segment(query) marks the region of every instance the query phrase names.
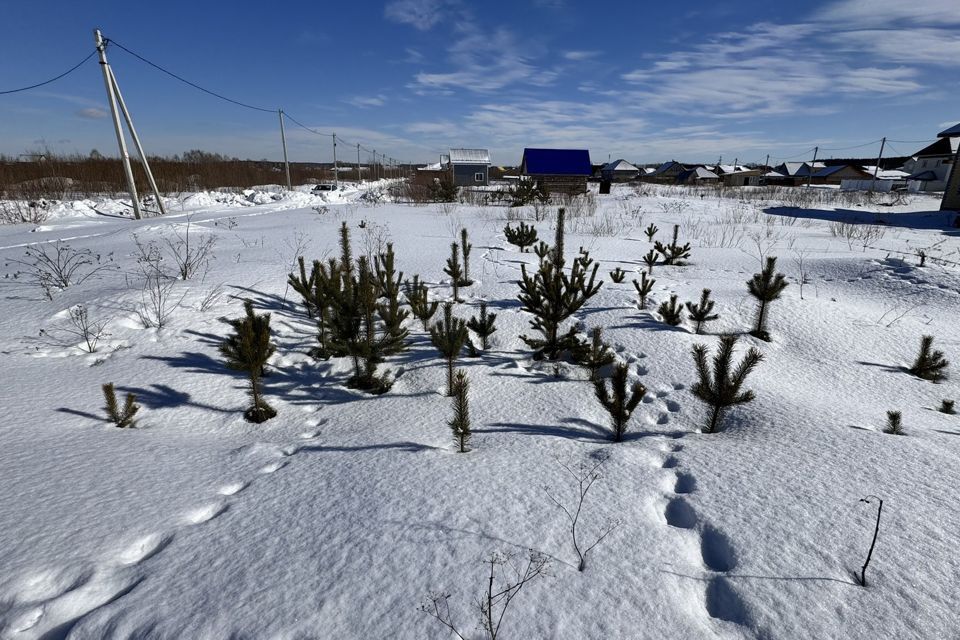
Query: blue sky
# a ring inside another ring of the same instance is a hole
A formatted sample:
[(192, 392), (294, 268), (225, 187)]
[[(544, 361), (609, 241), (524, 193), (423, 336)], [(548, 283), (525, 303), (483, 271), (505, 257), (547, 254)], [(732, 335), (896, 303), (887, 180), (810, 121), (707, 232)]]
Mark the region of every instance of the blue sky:
[[(765, 1), (657, 3), (637, 2), (409, 0), (337, 2), (43, 2), (0, 1), (5, 21), (0, 47), (0, 91), (38, 82), (64, 71), (93, 50), (92, 27), (143, 56), (219, 93), (259, 106), (283, 109), (304, 124), (406, 161), (432, 161), (449, 146), (488, 147), (496, 164), (517, 164), (524, 145), (588, 147), (595, 162), (621, 157), (636, 161), (758, 161), (808, 155), (805, 150), (820, 144), (826, 157), (876, 154), (879, 144), (842, 149), (881, 138), (908, 141), (932, 139), (939, 130), (960, 120), (960, 4), (957, 0), (841, 0), (795, 3)], [(176, 82), (113, 46), (107, 53), (149, 154), (171, 154), (195, 148), (256, 159), (281, 157), (277, 116), (227, 104)], [(92, 60), (65, 79), (37, 90), (0, 97), (0, 153), (15, 154), (45, 146), (57, 151), (117, 153), (98, 64)], [(291, 160), (330, 160), (330, 140), (288, 125)], [(886, 154), (909, 153), (923, 145), (894, 141)], [(337, 152), (356, 160), (356, 150), (340, 146)]]

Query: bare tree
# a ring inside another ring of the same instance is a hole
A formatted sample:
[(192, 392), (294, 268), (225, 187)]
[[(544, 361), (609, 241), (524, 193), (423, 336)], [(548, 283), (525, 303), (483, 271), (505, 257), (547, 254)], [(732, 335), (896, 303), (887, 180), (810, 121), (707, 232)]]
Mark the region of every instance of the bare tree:
[(17, 259), (10, 261), (23, 268), (13, 273), (13, 278), (42, 289), (44, 294), (49, 300), (53, 300), (53, 292), (65, 289), (72, 285), (78, 285), (104, 271), (118, 269), (111, 254), (104, 256), (87, 249), (75, 249), (61, 239), (54, 242), (41, 243), (27, 248), (22, 259)]
[(83, 304), (78, 304), (68, 310), (69, 316), (67, 321), (61, 325), (40, 330), (40, 340), (58, 346), (74, 346), (88, 353), (96, 352), (99, 341), (104, 337), (110, 335), (105, 331), (109, 320), (96, 320), (91, 318), (87, 309)]

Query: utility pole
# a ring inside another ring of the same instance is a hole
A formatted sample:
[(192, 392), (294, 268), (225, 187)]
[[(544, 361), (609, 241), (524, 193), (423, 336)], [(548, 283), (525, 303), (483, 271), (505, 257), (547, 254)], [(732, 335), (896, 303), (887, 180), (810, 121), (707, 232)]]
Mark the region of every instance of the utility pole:
[(95, 43), (99, 56), (99, 61), (103, 74), (108, 101), (110, 107), (121, 158), (128, 186), (128, 190), (132, 200), (132, 205), (135, 219), (142, 219), (141, 211), (125, 139), (122, 132), (116, 99), (106, 56), (106, 48), (100, 30), (95, 28), (94, 33)]
[(111, 66), (106, 65), (118, 103), (140, 158), (150, 187), (155, 198), (161, 215), (165, 215), (166, 211), (163, 203), (148, 161), (131, 117), (121, 93), (114, 73)]
[(339, 191), (339, 180), (337, 168), (337, 164), (336, 149), (337, 145), (336, 140), (336, 136), (335, 131), (332, 135), (333, 145), (333, 165), (335, 184), (336, 187)]
[(769, 161), (770, 155), (768, 154), (767, 153), (764, 167), (766, 169), (770, 168), (769, 167)]
[(360, 150), (360, 145), (361, 144), (357, 143), (357, 184), (359, 185), (361, 182), (361, 173)]
[(282, 109), (278, 109), (278, 113), (280, 121), (280, 128), (284, 161), (286, 177), (286, 182), (288, 190), (292, 190), (292, 186), (287, 151), (287, 147), (285, 138), (284, 119), (284, 115)]
[(886, 139), (887, 138), (883, 137), (874, 172), (870, 191), (874, 192), (880, 163), (885, 144)]
[(811, 185), (812, 176), (814, 169), (819, 148), (815, 145), (813, 159), (810, 167), (808, 173), (807, 187), (809, 188)]

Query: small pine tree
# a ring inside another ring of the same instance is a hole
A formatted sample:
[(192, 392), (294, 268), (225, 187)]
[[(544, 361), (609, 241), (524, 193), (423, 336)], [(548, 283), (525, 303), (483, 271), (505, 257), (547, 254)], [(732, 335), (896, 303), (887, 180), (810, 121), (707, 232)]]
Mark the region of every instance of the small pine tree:
[(316, 275), (316, 261), (309, 277), (306, 273), (304, 256), (297, 256), (297, 262), (300, 273), (292, 273), (288, 274), (288, 284), (294, 291), (301, 295), (308, 317), (313, 318), (315, 314), (315, 309), (313, 305), (313, 298), (314, 282)]
[(643, 256), (642, 260), (646, 264), (647, 268), (647, 273), (652, 274), (652, 268), (658, 264), (657, 254), (652, 248), (648, 253)]
[(618, 363), (614, 370), (611, 380), (611, 391), (608, 391), (606, 381), (597, 377), (595, 381), (595, 393), (597, 398), (610, 415), (613, 431), (613, 442), (621, 442), (631, 415), (646, 393), (646, 388), (639, 382), (634, 382), (628, 393), (627, 388), (628, 366), (623, 363)]
[(473, 282), (469, 275), (469, 258), (472, 245), (468, 241), (468, 233), (466, 228), (461, 228), (461, 245), (463, 260), (463, 276), (459, 286), (464, 287), (471, 286)]
[(633, 284), (638, 293), (638, 307), (643, 310), (646, 306), (647, 298), (652, 291), (654, 285), (657, 280), (647, 277), (647, 272), (641, 272), (641, 278), (639, 282), (637, 280), (633, 280)]
[(697, 305), (692, 302), (684, 303), (690, 318), (695, 324), (695, 333), (700, 335), (702, 326), (707, 322), (715, 320), (720, 316), (716, 314), (711, 314), (716, 303), (709, 299), (711, 293), (711, 289), (703, 289), (700, 301)]
[(783, 273), (775, 273), (777, 257), (768, 257), (761, 273), (755, 274), (747, 283), (749, 293), (759, 301), (759, 306), (754, 329), (749, 333), (753, 336), (765, 341), (770, 341), (770, 335), (765, 329), (768, 304), (779, 299), (782, 291), (789, 285)]
[(551, 250), (550, 246), (544, 241), (540, 241), (534, 248), (534, 252), (538, 257), (541, 261), (549, 255)]
[(948, 414), (952, 415), (956, 413), (954, 406), (955, 403), (954, 400), (943, 399), (939, 408), (938, 409), (941, 413)]
[(458, 447), (460, 453), (464, 453), (468, 451), (467, 447), (471, 434), (468, 398), (469, 383), (465, 371), (461, 369), (456, 371), (453, 381), (452, 395), (453, 399), (454, 417), (447, 423), (454, 435), (454, 440)]
[(489, 338), (496, 330), (494, 323), (496, 318), (496, 314), (487, 312), (487, 301), (482, 301), (480, 307), (480, 313), (479, 317), (473, 316), (468, 320), (466, 326), (480, 337), (481, 347), (485, 352), (488, 349), (489, 343)]
[(692, 389), (693, 394), (711, 408), (710, 419), (705, 429), (706, 434), (716, 432), (720, 424), (722, 414), (728, 407), (752, 401), (756, 397), (752, 390), (740, 391), (747, 376), (763, 360), (763, 355), (752, 346), (736, 368), (731, 372), (731, 361), (738, 336), (729, 335), (721, 337), (719, 350), (713, 359), (713, 369), (711, 373), (707, 359), (707, 346), (702, 344), (695, 344), (692, 351), (699, 379)]
[(263, 400), (260, 379), (267, 361), (274, 352), (276, 347), (270, 342), (270, 314), (254, 314), (252, 301), (244, 300), (245, 317), (237, 319), (224, 319), (233, 328), (235, 333), (227, 337), (219, 347), (220, 353), (224, 356), (227, 366), (232, 369), (245, 372), (249, 376), (250, 392), (254, 404), (243, 413), (248, 422), (261, 423), (276, 416), (276, 411)]
[(467, 327), (463, 320), (453, 316), (452, 312), (453, 304), (448, 302), (444, 304), (444, 315), (443, 320), (434, 324), (430, 330), (431, 342), (447, 361), (448, 377), (448, 396), (454, 395), (454, 367), (456, 358), (467, 343), (468, 337)]
[(613, 270), (609, 273), (612, 282), (617, 283), (621, 283), (625, 280), (626, 272), (622, 268), (618, 267)]
[(599, 266), (583, 254), (575, 260), (568, 275), (552, 258), (558, 254), (554, 254), (542, 260), (536, 272), (532, 276), (528, 273), (525, 263), (521, 265), (520, 293), (518, 298), (526, 311), (534, 316), (529, 325), (544, 337), (520, 337), (526, 344), (535, 350), (534, 359), (544, 358), (557, 359), (565, 352), (574, 353), (581, 347), (575, 326), (561, 334), (561, 325), (599, 291), (603, 282), (596, 282), (596, 275)]
[(429, 301), (429, 291), (427, 285), (419, 281), (419, 276), (415, 275), (412, 281), (406, 281), (406, 296), (412, 312), (414, 316), (422, 322), (424, 331), (429, 330), (429, 323), (439, 307), (439, 301)]
[(895, 411), (891, 410), (886, 412), (887, 418), (887, 423), (883, 431), (888, 434), (899, 435), (903, 435), (902, 420), (902, 415), (900, 411)]
[(654, 237), (659, 230), (659, 228), (655, 226), (655, 224), (651, 223), (645, 228), (644, 232), (648, 239), (648, 242), (653, 242)]
[(936, 382), (946, 379), (947, 375), (945, 371), (949, 364), (940, 350), (932, 350), (933, 336), (924, 335), (921, 340), (920, 351), (914, 363), (907, 371), (912, 374), (925, 380)]
[(528, 225), (521, 220), (517, 228), (513, 228), (509, 224), (505, 226), (504, 231), (505, 237), (509, 243), (519, 247), (521, 252), (525, 252), (527, 247), (533, 246), (537, 241), (537, 231), (532, 225)]
[(107, 383), (102, 385), (102, 389), (105, 400), (105, 405), (104, 409), (107, 414), (109, 421), (119, 428), (134, 428), (136, 424), (134, 417), (140, 408), (136, 403), (136, 395), (127, 392), (123, 408), (120, 408), (116, 395), (113, 383)]
[(447, 265), (443, 270), (450, 278), (453, 291), (453, 300), (456, 302), (462, 302), (458, 294), (459, 288), (463, 280), (463, 273), (459, 258), (459, 246), (455, 243), (451, 243), (451, 257), (447, 259)]
[[(397, 273), (394, 266), (395, 258), (392, 243), (388, 243), (386, 253), (376, 257), (374, 261), (376, 280), (379, 296), (387, 301), (377, 307), (377, 312), (389, 335), (402, 341), (410, 334), (402, 325), (410, 314), (407, 310), (401, 308), (400, 295), (401, 282), (403, 278), (403, 272)], [(402, 343), (401, 351), (405, 349), (405, 343)]]
[(614, 362), (615, 356), (613, 352), (607, 344), (602, 339), (602, 327), (594, 327), (591, 331), (591, 340), (588, 346), (586, 344), (579, 359), (581, 365), (588, 369), (589, 373), (589, 380), (596, 381), (600, 369)]
[(681, 245), (678, 242), (679, 225), (674, 225), (672, 240), (669, 244), (665, 245), (657, 241), (654, 245), (654, 249), (663, 256), (663, 263), (666, 265), (680, 265), (684, 263), (681, 261), (690, 257), (691, 247), (689, 243)]
[(683, 308), (678, 302), (678, 296), (675, 294), (670, 297), (669, 301), (665, 301), (660, 304), (657, 310), (666, 324), (673, 326), (679, 326), (683, 321)]

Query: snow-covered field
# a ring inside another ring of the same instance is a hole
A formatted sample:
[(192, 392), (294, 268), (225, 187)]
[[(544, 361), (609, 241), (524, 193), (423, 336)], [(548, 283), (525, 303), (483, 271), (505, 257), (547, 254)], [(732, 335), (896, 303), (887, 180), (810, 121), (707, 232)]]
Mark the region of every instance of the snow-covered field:
[[(906, 374), (924, 333), (952, 360), (960, 357), (956, 326), (960, 303), (960, 240), (933, 198), (915, 197), (904, 206), (786, 210), (773, 203), (692, 197), (680, 189), (651, 188), (645, 197), (625, 189), (600, 197), (595, 215), (567, 220), (569, 258), (583, 245), (599, 263), (604, 286), (577, 316), (589, 328), (599, 325), (632, 376), (649, 389), (622, 444), (609, 442), (608, 419), (582, 369), (534, 362), (519, 335), (531, 331), (517, 300), (520, 265), (538, 260), (504, 241), (505, 217), (533, 214), (504, 207), (367, 205), (348, 191), (318, 213), (322, 200), (307, 193), (234, 199), (198, 194), (171, 201), (166, 218), (121, 219), (122, 205), (106, 202), (60, 208), (43, 226), (0, 226), (3, 420), (0, 429), (0, 637), (13, 638), (455, 638), (419, 607), (432, 592), (448, 593), (451, 616), (465, 637), (480, 637), (476, 601), (486, 589), (486, 558), (493, 552), (546, 554), (550, 575), (531, 581), (509, 606), (500, 635), (504, 638), (946, 638), (958, 636), (960, 418), (935, 411), (941, 400), (960, 397), (956, 375), (937, 385)], [(468, 319), (485, 299), (498, 318), (491, 350), (460, 362), (471, 381), (472, 451), (454, 453), (443, 363), (419, 323), (411, 320), (412, 348), (386, 362), (397, 381), (389, 393), (374, 397), (344, 387), (350, 363), (311, 359), (315, 329), (285, 281), (299, 251), (309, 259), (337, 256), (337, 230), (344, 219), (351, 228), (355, 256), (375, 252), (392, 240), (405, 278), (418, 273), (439, 300), (452, 294), (442, 268), (461, 226), (470, 230), (473, 278), (455, 314)], [(766, 357), (746, 383), (757, 399), (731, 411), (722, 433), (702, 434), (707, 409), (689, 392), (696, 378), (690, 347), (751, 328), (755, 305), (744, 284), (760, 267), (760, 255), (776, 255), (791, 284), (770, 309), (770, 344), (745, 335), (737, 352), (756, 345)], [(244, 379), (223, 365), (216, 347), (230, 329), (219, 318), (240, 316), (244, 297), (271, 314), (276, 351), (264, 386), (278, 417), (260, 425), (246, 423)], [(170, 298), (176, 304), (163, 328), (143, 328), (137, 246), (174, 240), (189, 222), (192, 238), (215, 238), (214, 257), (204, 275), (175, 283)], [(21, 275), (29, 248), (59, 239), (96, 254), (109, 268), (48, 298)], [(640, 312), (632, 283), (650, 246), (641, 229), (653, 221), (666, 241), (675, 222), (694, 249), (688, 266), (655, 268), (654, 304)], [(614, 526), (579, 573), (566, 519), (547, 493), (571, 503), (576, 486), (563, 467), (590, 463), (608, 456), (585, 504), (579, 527), (586, 538)], [(720, 315), (703, 336), (662, 324), (653, 309), (672, 293), (694, 301), (710, 287)], [(103, 422), (101, 385), (108, 381), (139, 398), (138, 429), (121, 430)], [(82, 303), (108, 330), (95, 353), (86, 353), (62, 332), (72, 306)], [(884, 499), (883, 520), (864, 589), (855, 580), (872, 538), (877, 503), (858, 502), (869, 494)], [(887, 223), (873, 238), (845, 238), (844, 221), (871, 221), (878, 215)], [(906, 436), (883, 434), (887, 409), (902, 411)], [(553, 208), (534, 225), (551, 242)], [(611, 283), (608, 272), (618, 266), (630, 272), (622, 284)], [(921, 268), (913, 252), (924, 247), (929, 257)], [(800, 297), (800, 259), (807, 279)]]

